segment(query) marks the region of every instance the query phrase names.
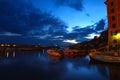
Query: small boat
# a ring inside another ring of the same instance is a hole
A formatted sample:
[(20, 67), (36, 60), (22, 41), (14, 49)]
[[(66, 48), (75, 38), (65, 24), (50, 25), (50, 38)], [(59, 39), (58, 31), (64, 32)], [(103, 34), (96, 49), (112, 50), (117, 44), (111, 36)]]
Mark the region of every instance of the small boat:
[(48, 49), (47, 51), (48, 55), (59, 57), (62, 57), (62, 55), (60, 51), (58, 50), (52, 49)]
[[(119, 65), (120, 61), (120, 56), (116, 55), (117, 54), (119, 53), (117, 52), (102, 52), (94, 51), (96, 52), (91, 52), (89, 53), (90, 59), (94, 62), (107, 63), (116, 63), (114, 64), (118, 63)], [(115, 54), (113, 55), (108, 55), (110, 54)]]

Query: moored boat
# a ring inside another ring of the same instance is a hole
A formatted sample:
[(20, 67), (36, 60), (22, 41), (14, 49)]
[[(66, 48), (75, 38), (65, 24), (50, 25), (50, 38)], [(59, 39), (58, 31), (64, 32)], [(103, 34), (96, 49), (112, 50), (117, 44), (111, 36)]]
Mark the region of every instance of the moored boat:
[(48, 55), (60, 57), (62, 57), (62, 55), (60, 51), (58, 50), (52, 49), (48, 49), (47, 51)]
[[(119, 53), (117, 52), (100, 52), (97, 51), (89, 53), (90, 59), (94, 62), (108, 63), (116, 63), (114, 64), (118, 63), (119, 65), (120, 61), (120, 56), (116, 55), (117, 54)], [(110, 54), (116, 54), (114, 55), (108, 55)]]

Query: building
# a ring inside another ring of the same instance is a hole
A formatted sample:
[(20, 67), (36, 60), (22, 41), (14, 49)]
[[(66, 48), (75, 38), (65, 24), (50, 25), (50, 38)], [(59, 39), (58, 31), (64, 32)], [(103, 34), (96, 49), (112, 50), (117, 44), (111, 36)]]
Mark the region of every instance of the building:
[(120, 48), (120, 0), (107, 0), (105, 3), (107, 7), (108, 22), (108, 45), (113, 48), (114, 46), (115, 48), (116, 49)]

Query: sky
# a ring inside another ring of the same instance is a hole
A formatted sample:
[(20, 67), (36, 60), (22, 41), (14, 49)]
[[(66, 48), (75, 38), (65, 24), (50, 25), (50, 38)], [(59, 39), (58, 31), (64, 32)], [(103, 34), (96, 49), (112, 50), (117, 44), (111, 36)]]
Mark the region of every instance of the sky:
[(67, 43), (74, 44), (79, 43), (85, 41), (87, 41), (95, 37), (96, 35), (99, 36), (101, 31), (103, 31), (107, 29), (107, 20), (106, 5), (104, 4), (105, 0), (0, 0), (0, 43), (20, 44), (40, 45), (59, 45), (64, 46), (69, 44)]

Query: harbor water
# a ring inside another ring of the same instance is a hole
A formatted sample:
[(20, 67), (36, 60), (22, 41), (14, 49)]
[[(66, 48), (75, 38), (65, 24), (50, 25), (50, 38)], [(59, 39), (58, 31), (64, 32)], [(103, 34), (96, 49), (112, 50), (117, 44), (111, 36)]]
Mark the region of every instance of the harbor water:
[(120, 67), (118, 66), (112, 65), (92, 64), (90, 63), (90, 59), (88, 55), (87, 55), (83, 57), (78, 57), (72, 58), (68, 57), (62, 58), (51, 56), (48, 55), (46, 51), (42, 52), (18, 52), (12, 51), (14, 52), (0, 53), (0, 80), (120, 80), (120, 76), (119, 71), (120, 73)]

